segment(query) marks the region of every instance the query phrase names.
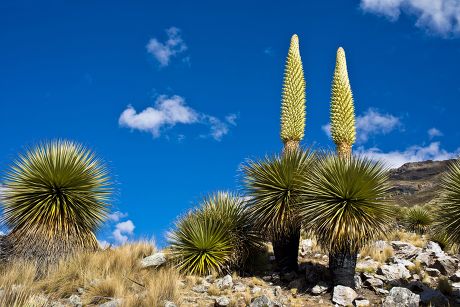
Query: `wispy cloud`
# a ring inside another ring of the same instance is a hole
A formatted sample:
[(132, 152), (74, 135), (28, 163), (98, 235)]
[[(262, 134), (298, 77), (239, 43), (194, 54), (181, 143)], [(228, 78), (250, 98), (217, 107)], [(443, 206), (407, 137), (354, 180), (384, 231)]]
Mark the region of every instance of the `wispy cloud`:
[(125, 127), (151, 133), (155, 138), (159, 137), (164, 130), (171, 128), (178, 124), (203, 124), (209, 126), (210, 132), (204, 136), (210, 136), (216, 140), (221, 140), (229, 131), (230, 126), (236, 125), (236, 120), (237, 116), (233, 114), (228, 115), (223, 121), (218, 118), (207, 114), (198, 112), (186, 105), (184, 97), (176, 95), (169, 97), (165, 95), (161, 95), (157, 99), (154, 107), (149, 107), (138, 113), (131, 104), (123, 111), (119, 118), (119, 126)]
[(415, 162), (429, 160), (443, 160), (455, 158), (460, 154), (460, 148), (453, 152), (450, 152), (441, 148), (440, 142), (433, 142), (426, 146), (419, 146), (417, 145), (411, 146), (401, 151), (394, 151), (384, 152), (378, 148), (374, 148), (366, 149), (362, 147), (357, 148), (355, 152), (374, 159), (383, 160), (389, 167), (398, 167), (408, 162)]
[(135, 228), (135, 226), (131, 220), (127, 220), (127, 221), (116, 224), (115, 229), (112, 233), (113, 237), (116, 241), (117, 243), (122, 244), (127, 242), (130, 235), (131, 236), (132, 236)]
[(124, 213), (119, 211), (115, 211), (115, 212), (109, 214), (108, 216), (108, 220), (114, 222), (118, 222), (119, 220), (128, 216), (128, 213)]
[(443, 136), (443, 134), (439, 129), (432, 127), (434, 128), (430, 128), (427, 132), (430, 139), (435, 138), (433, 137), (438, 137)]
[[(401, 125), (400, 119), (397, 117), (390, 114), (385, 114), (378, 111), (374, 109), (370, 108), (362, 115), (356, 117), (357, 141), (359, 143), (364, 143), (368, 141), (369, 137), (374, 135), (381, 134), (386, 134), (392, 131)], [(331, 128), (330, 123), (322, 126), (323, 131), (330, 137), (331, 135)]]
[(415, 25), (420, 28), (424, 28), (430, 32), (440, 34), (445, 36), (460, 33), (460, 1), (456, 0), (361, 0), (360, 6), (363, 11), (374, 13), (385, 16), (392, 21), (396, 21), (402, 13), (415, 16), (416, 20)]
[[(147, 52), (153, 55), (158, 62), (161, 67), (169, 66), (171, 58), (176, 56), (181, 53), (187, 50), (187, 46), (181, 36), (181, 30), (175, 27), (171, 27), (166, 30), (167, 38), (164, 42), (160, 42), (157, 38), (151, 38), (146, 46)], [(190, 57), (186, 57), (188, 60), (189, 63)]]

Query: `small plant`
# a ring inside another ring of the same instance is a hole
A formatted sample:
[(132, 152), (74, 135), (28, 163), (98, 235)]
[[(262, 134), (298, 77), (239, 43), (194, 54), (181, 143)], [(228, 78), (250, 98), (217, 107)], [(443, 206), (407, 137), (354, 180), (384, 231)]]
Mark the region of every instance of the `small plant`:
[(403, 223), (408, 230), (416, 233), (421, 235), (426, 233), (433, 222), (432, 215), (429, 211), (419, 206), (416, 206), (411, 208), (406, 211), (404, 216)]
[(412, 274), (418, 274), (420, 276), (423, 270), (423, 267), (420, 261), (419, 260), (415, 260), (414, 264), (409, 266), (408, 269)]
[(83, 250), (89, 250), (93, 251), (98, 249), (98, 242), (94, 234), (106, 217), (111, 190), (107, 170), (103, 163), (89, 150), (74, 142), (60, 140), (41, 144), (28, 150), (14, 161), (7, 172), (5, 177), (2, 201), (3, 205), (3, 216), (0, 223), (5, 223), (11, 230), (8, 239), (12, 246), (13, 257), (35, 260), (42, 267), (46, 268), (49, 263), (56, 263), (59, 259)]
[(228, 272), (233, 266), (244, 261), (250, 249), (259, 246), (259, 237), (254, 231), (242, 198), (225, 192), (220, 192), (204, 199), (200, 207), (191, 211), (177, 221), (175, 229), (169, 235), (169, 240), (173, 257), (176, 261), (179, 269), (190, 274), (207, 275), (214, 273)]
[(452, 286), (449, 281), (447, 277), (443, 276), (439, 278), (437, 288), (440, 292), (446, 295), (450, 296), (452, 293)]

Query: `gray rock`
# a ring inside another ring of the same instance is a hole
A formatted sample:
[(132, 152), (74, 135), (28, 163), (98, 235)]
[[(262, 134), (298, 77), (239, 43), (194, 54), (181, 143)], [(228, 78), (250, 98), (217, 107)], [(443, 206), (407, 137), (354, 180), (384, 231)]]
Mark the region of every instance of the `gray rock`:
[(235, 292), (245, 292), (247, 287), (243, 284), (238, 282), (238, 283), (235, 284), (233, 288)]
[(265, 295), (263, 295), (256, 298), (251, 302), (250, 307), (273, 307), (276, 305)]
[[(102, 304), (98, 305), (100, 307), (118, 307), (122, 306), (122, 300), (120, 299), (114, 299), (112, 300)], [(175, 307), (175, 304), (174, 306), (168, 305), (166, 305), (166, 301), (164, 307)]]
[(381, 250), (385, 249), (385, 248), (390, 246), (387, 242), (382, 240), (379, 240), (375, 242), (374, 245), (376, 248)]
[(356, 307), (365, 307), (370, 306), (370, 302), (368, 300), (362, 299), (357, 299), (356, 301), (355, 299), (355, 303), (354, 301)]
[(280, 286), (275, 286), (273, 289), (273, 294), (276, 298), (277, 297), (282, 295), (282, 290)]
[(394, 250), (395, 255), (405, 259), (412, 259), (416, 257), (421, 251), (421, 249), (416, 247), (413, 245), (409, 243), (400, 241), (392, 241), (390, 242)]
[(438, 269), (432, 268), (426, 268), (425, 271), (429, 276), (434, 277), (438, 277), (442, 274), (441, 273)]
[(46, 295), (42, 294), (36, 294), (29, 297), (25, 305), (25, 306), (30, 307), (38, 307), (47, 306), (49, 302), (49, 298)]
[(363, 283), (361, 278), (359, 274), (355, 274), (354, 278), (355, 284), (355, 288), (358, 289), (362, 288)]
[(431, 241), (429, 241), (426, 246), (425, 249), (426, 252), (431, 253), (437, 256), (438, 257), (444, 256), (445, 254), (444, 252), (438, 243)]
[(432, 288), (427, 288), (426, 290), (420, 293), (420, 302), (427, 306), (449, 306), (449, 301), (447, 297), (438, 290), (430, 289)]
[(411, 277), (411, 275), (409, 271), (404, 265), (400, 264), (394, 264), (390, 265), (382, 265), (379, 270), (379, 274), (382, 274), (386, 279), (390, 281), (403, 279), (407, 279)]
[(177, 305), (173, 302), (169, 301), (165, 301), (164, 303), (164, 307), (177, 307)]
[(409, 289), (400, 287), (393, 287), (390, 291), (383, 304), (383, 307), (418, 307), (420, 300), (420, 296), (411, 292)]
[(429, 253), (425, 252), (421, 252), (423, 253), (419, 253), (416, 257), (415, 260), (420, 262), (422, 265), (427, 266), (431, 265), (433, 262), (432, 258)]
[(207, 291), (209, 287), (209, 286), (202, 284), (198, 284), (200, 285), (194, 285), (196, 286), (192, 287), (192, 291), (196, 292), (197, 293), (203, 293), (207, 292)]
[(143, 258), (141, 261), (141, 265), (143, 268), (154, 267), (158, 267), (166, 263), (166, 258), (164, 253), (159, 252), (147, 257)]
[(458, 260), (452, 257), (448, 256), (443, 256), (443, 257), (435, 259), (433, 263), (429, 266), (432, 268), (438, 269), (441, 273), (441, 274), (449, 276), (455, 273), (457, 269), (458, 265)]
[(82, 306), (82, 302), (80, 296), (73, 294), (75, 295), (71, 295), (68, 299), (69, 303), (73, 306), (80, 307)]
[(215, 306), (226, 306), (230, 305), (230, 299), (228, 297), (224, 296), (221, 296), (215, 299)]
[(382, 280), (375, 278), (369, 278), (371, 279), (367, 279), (364, 283), (365, 286), (373, 288), (382, 288), (384, 283), (383, 282)]
[(303, 239), (305, 240), (301, 240), (300, 245), (300, 254), (301, 256), (305, 256), (312, 251), (313, 243), (311, 239)]
[(256, 294), (262, 291), (262, 289), (260, 287), (256, 286), (254, 286), (251, 290), (251, 294)]
[(448, 278), (452, 281), (455, 282), (460, 282), (460, 271), (458, 271), (456, 272)]
[(352, 304), (354, 300), (358, 297), (358, 294), (351, 288), (339, 285), (334, 287), (332, 300), (333, 302), (343, 306), (348, 306)]
[(377, 294), (386, 295), (390, 294), (389, 293), (389, 291), (385, 289), (381, 288), (376, 288), (375, 291)]
[(233, 287), (233, 281), (231, 275), (227, 275), (222, 278), (217, 279), (215, 283), (216, 285), (220, 290), (229, 289)]
[(394, 263), (403, 265), (404, 266), (407, 268), (414, 265), (414, 263), (408, 260), (402, 258), (396, 257), (392, 257), (391, 261)]
[(323, 283), (320, 283), (316, 285), (311, 289), (311, 293), (314, 295), (319, 295), (326, 292), (328, 289), (328, 288), (327, 284)]
[(378, 268), (380, 263), (372, 259), (368, 259), (370, 260), (359, 261), (356, 266), (356, 270), (364, 272), (373, 271), (375, 272)]

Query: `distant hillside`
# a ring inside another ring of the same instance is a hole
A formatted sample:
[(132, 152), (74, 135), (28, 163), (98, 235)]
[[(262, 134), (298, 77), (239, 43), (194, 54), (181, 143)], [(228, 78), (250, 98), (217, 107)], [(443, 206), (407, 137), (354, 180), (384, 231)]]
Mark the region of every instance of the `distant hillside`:
[(392, 192), (393, 198), (398, 205), (406, 206), (423, 205), (431, 202), (439, 193), (439, 180), (443, 172), (447, 170), (449, 163), (454, 160), (436, 161), (427, 160), (429, 161), (407, 163), (399, 168), (391, 170), (390, 179), (392, 186)]

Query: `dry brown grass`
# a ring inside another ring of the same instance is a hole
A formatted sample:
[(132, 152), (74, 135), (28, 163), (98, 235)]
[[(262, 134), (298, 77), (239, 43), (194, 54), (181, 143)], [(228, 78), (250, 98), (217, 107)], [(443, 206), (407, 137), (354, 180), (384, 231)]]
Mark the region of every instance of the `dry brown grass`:
[(389, 240), (391, 241), (395, 240), (396, 241), (402, 241), (410, 243), (417, 247), (421, 247), (425, 246), (427, 242), (426, 238), (419, 235), (415, 233), (398, 230), (393, 232), (389, 235)]
[(77, 294), (79, 288), (83, 289), (82, 301), (85, 305), (100, 304), (115, 298), (123, 299), (123, 306), (160, 306), (164, 300), (177, 301), (178, 297), (178, 289), (177, 282), (180, 278), (179, 274), (176, 269), (168, 267), (157, 269), (142, 269), (140, 263), (142, 258), (151, 254), (155, 251), (155, 247), (149, 242), (141, 241), (106, 250), (90, 253), (84, 253), (77, 255), (71, 259), (62, 262), (50, 270), (48, 274), (36, 281), (35, 267), (29, 263), (16, 262), (4, 265), (0, 271), (0, 288), (5, 289), (5, 294), (0, 302), (0, 306), (18, 306), (25, 305), (32, 295), (41, 295), (40, 299), (34, 298), (38, 302), (43, 301), (43, 295), (49, 296), (53, 300), (59, 300), (68, 298), (73, 294)]
[(364, 258), (368, 256), (369, 256), (374, 260), (381, 263), (385, 263), (388, 259), (394, 255), (394, 251), (392, 247), (391, 246), (387, 246), (382, 249), (377, 248), (375, 245), (366, 245), (368, 246), (363, 247), (360, 252), (360, 258)]

